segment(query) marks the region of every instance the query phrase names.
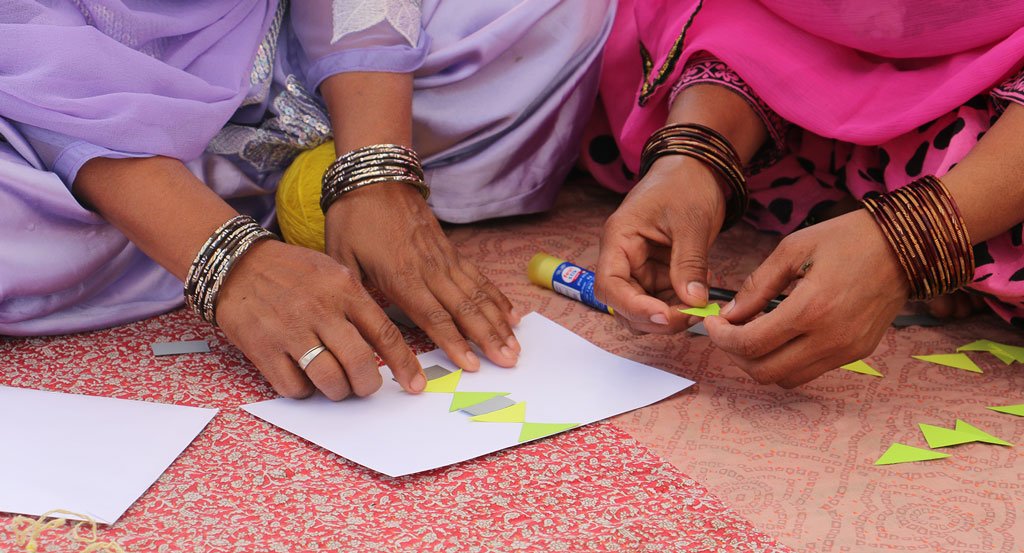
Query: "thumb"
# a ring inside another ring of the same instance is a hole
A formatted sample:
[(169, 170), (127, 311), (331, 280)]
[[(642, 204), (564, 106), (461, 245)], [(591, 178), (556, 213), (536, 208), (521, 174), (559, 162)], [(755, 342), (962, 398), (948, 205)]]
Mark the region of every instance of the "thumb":
[(670, 279), (677, 296), (686, 304), (693, 307), (702, 307), (708, 304), (708, 253), (710, 238), (708, 229), (695, 231), (691, 229), (684, 230), (680, 229), (673, 232), (670, 265)]

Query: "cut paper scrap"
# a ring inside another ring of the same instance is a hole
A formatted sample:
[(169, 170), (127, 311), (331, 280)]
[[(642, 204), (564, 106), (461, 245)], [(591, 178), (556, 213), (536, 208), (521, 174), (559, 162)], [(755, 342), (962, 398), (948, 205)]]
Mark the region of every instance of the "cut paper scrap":
[(960, 432), (972, 435), (976, 437), (976, 441), (998, 445), (1008, 446), (1012, 446), (1013, 444), (987, 433), (959, 419), (956, 422), (955, 429)]
[(710, 303), (704, 307), (696, 307), (685, 309), (679, 309), (679, 312), (684, 314), (702, 317), (706, 317), (720, 314), (720, 305), (716, 303)]
[(579, 426), (577, 423), (533, 423), (527, 422), (522, 425), (518, 440), (521, 443), (549, 436), (555, 434), (566, 431)]
[(162, 356), (177, 355), (193, 353), (205, 353), (210, 351), (208, 343), (202, 339), (197, 341), (161, 342), (151, 343), (151, 350), (155, 356)]
[[(474, 422), (468, 414), (477, 407), (494, 402), (515, 400), (528, 403), (528, 422), (589, 424), (657, 402), (693, 385), (688, 379), (609, 353), (545, 317), (535, 313), (524, 316), (515, 332), (523, 350), (515, 368), (500, 368), (482, 357), (480, 371), (462, 373), (457, 392), (499, 392), (510, 393), (454, 413), (449, 412), (452, 396), (441, 393), (407, 394), (390, 377), (390, 369), (381, 366), (381, 375), (388, 375), (380, 389), (370, 396), (334, 402), (319, 394), (304, 400), (281, 398), (244, 405), (243, 410), (347, 459), (388, 476), (396, 477), (448, 466), (519, 445), (523, 419), (519, 424), (494, 424)], [(417, 356), (422, 366), (457, 367), (440, 349)]]
[(1024, 404), (1019, 404), (1015, 405), (999, 406), (988, 407), (988, 409), (998, 412), (1017, 416), (1024, 417)]
[(957, 420), (954, 429), (950, 429), (922, 423), (919, 426), (929, 446), (934, 449), (969, 443), (980, 442), (998, 445), (1013, 446), (1010, 443), (989, 434), (961, 420)]
[(923, 461), (936, 460), (950, 457), (949, 454), (942, 453), (914, 447), (899, 443), (894, 443), (873, 463), (876, 465), (887, 465)]
[(462, 370), (460, 369), (441, 377), (432, 379), (427, 381), (426, 386), (423, 391), (430, 393), (455, 393), (457, 387), (461, 378)]
[(456, 391), (453, 396), (452, 401), (449, 407), (449, 412), (453, 412), (465, 409), (485, 402), (493, 398), (510, 395), (508, 393), (498, 392), (460, 392)]
[(470, 420), (477, 422), (512, 423), (521, 423), (526, 421), (526, 402), (518, 402), (511, 406), (485, 414), (472, 417)]
[(957, 348), (957, 352), (971, 351), (978, 352), (987, 352), (992, 354), (1005, 364), (1008, 365), (1016, 360), (1014, 356), (1004, 350), (1001, 344), (983, 339), (965, 345)]
[(949, 354), (921, 355), (913, 356), (913, 358), (935, 364), (959, 369), (982, 374), (982, 370), (964, 353), (953, 353)]
[(878, 377), (883, 377), (884, 375), (876, 370), (865, 362), (861, 360), (841, 366), (842, 369), (853, 372)]

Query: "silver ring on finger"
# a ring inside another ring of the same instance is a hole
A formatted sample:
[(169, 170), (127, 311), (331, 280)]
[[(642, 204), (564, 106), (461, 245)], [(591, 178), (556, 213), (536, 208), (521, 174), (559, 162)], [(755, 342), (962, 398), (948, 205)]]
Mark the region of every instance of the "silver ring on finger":
[(305, 371), (309, 364), (319, 355), (328, 349), (322, 344), (320, 344), (307, 350), (298, 360), (298, 364), (301, 370)]

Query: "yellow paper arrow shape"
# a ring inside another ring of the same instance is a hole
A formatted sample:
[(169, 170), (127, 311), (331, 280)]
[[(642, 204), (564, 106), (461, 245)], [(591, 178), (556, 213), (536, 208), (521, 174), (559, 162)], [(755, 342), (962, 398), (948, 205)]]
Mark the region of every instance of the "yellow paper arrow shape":
[(471, 417), (471, 421), (482, 422), (525, 423), (526, 402), (519, 402), (511, 406), (478, 416)]
[(976, 435), (967, 432), (921, 423), (919, 427), (929, 446), (934, 449), (978, 441)]
[(875, 465), (886, 465), (922, 461), (941, 459), (950, 457), (950, 455), (897, 443), (894, 443), (876, 460)]
[(1002, 349), (1005, 346), (989, 340), (983, 339), (965, 345), (957, 348), (956, 352), (971, 351), (978, 351), (991, 353), (1006, 365), (1012, 364), (1015, 359), (1014, 356)]
[(963, 421), (958, 419), (954, 429), (950, 429), (927, 424), (918, 424), (930, 448), (938, 448), (976, 442), (980, 442), (1006, 446), (1012, 446), (1012, 444), (985, 432)]
[(955, 428), (957, 431), (975, 436), (976, 441), (1006, 446), (1012, 446), (1013, 444), (987, 433), (959, 419), (956, 421)]
[(444, 376), (427, 381), (424, 392), (439, 393), (453, 393), (455, 392), (461, 377), (462, 370), (460, 369)]
[(982, 374), (982, 370), (964, 353), (954, 353), (952, 354), (942, 354), (928, 355), (912, 356), (913, 358), (931, 363)]
[(845, 365), (841, 366), (841, 368), (852, 372), (879, 377), (883, 377), (884, 375), (876, 370), (865, 362), (861, 360)]

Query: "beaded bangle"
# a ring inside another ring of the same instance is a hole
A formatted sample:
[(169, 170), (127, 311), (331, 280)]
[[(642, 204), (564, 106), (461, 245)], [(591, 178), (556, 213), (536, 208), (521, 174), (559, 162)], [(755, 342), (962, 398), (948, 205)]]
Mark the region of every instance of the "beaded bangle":
[(257, 242), (265, 239), (276, 238), (274, 234), (261, 227), (252, 217), (240, 215), (229, 220), (216, 230), (204, 244), (192, 263), (186, 277), (184, 288), (184, 295), (186, 303), (196, 314), (209, 323), (216, 325), (216, 305), (220, 290), (228, 274), (237, 261)]
[(425, 183), (423, 170), (418, 156), (413, 149), (394, 144), (380, 144), (360, 148), (342, 155), (328, 168), (323, 177), (320, 203), (322, 210), (326, 213), (329, 207), (342, 196), (359, 188), (383, 182), (400, 182), (407, 183), (417, 188), (426, 200), (429, 196), (431, 188)]
[(911, 300), (926, 300), (952, 292), (967, 285), (973, 278), (975, 266), (973, 250), (965, 222), (948, 190), (940, 180), (933, 176), (926, 176), (888, 194), (865, 197), (862, 203), (875, 220), (896, 256), (908, 279), (911, 289)]
[(639, 178), (643, 178), (657, 159), (669, 155), (682, 155), (694, 158), (708, 165), (721, 175), (728, 185), (730, 191), (723, 229), (729, 228), (741, 219), (748, 207), (749, 196), (741, 161), (736, 151), (725, 137), (713, 129), (699, 124), (678, 124), (664, 127), (652, 134), (646, 143), (642, 153)]

